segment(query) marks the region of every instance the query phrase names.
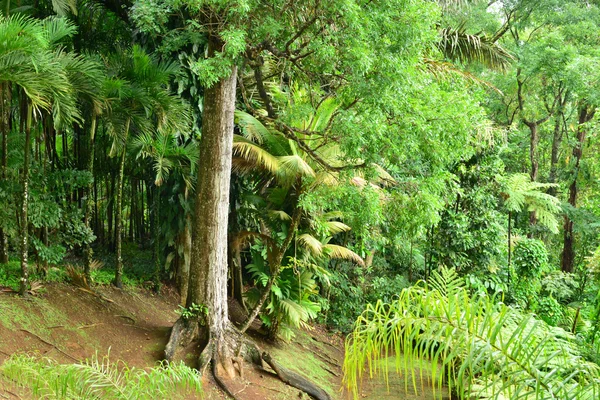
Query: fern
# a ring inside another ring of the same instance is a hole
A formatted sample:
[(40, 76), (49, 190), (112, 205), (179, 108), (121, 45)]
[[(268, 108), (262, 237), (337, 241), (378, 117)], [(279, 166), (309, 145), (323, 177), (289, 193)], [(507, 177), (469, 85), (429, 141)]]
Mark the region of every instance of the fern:
[(200, 380), (196, 371), (182, 364), (170, 365), (163, 363), (149, 371), (127, 367), (123, 362), (112, 363), (107, 355), (101, 359), (96, 356), (87, 362), (82, 364), (61, 365), (51, 359), (45, 358), (38, 359), (30, 356), (18, 354), (8, 359), (0, 369), (0, 374), (13, 381), (19, 386), (29, 388), (36, 398), (59, 399), (140, 399), (181, 398), (190, 393), (201, 393), (202, 389)]
[(364, 365), (368, 364), (369, 377), (383, 372), (387, 380), (389, 372), (379, 370), (379, 360), (395, 354), (405, 355), (396, 359), (396, 370), (409, 376), (405, 390), (409, 390), (408, 382), (412, 381), (412, 390), (417, 392), (416, 371), (420, 367), (412, 360), (427, 359), (432, 363), (432, 377), (440, 396), (443, 381), (462, 398), (492, 399), (593, 399), (599, 396), (600, 367), (585, 360), (574, 336), (560, 328), (556, 328), (483, 295), (471, 297), (460, 279), (450, 270), (442, 269), (438, 274), (434, 274), (430, 283), (422, 283), (402, 291), (397, 300), (389, 304), (380, 302), (369, 306), (357, 320), (354, 331), (347, 340), (344, 368), (344, 383), (358, 399), (358, 384), (364, 373)]

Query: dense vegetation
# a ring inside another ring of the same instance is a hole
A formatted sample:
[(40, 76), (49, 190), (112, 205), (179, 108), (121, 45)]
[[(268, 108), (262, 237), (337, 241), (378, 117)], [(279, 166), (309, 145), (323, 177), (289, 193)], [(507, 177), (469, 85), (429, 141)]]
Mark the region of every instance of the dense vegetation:
[[(3, 0), (0, 21), (0, 283), (27, 297), (44, 281), (65, 280), (90, 289), (99, 284), (144, 285), (158, 291), (163, 283), (177, 287), (183, 307), (165, 354), (173, 359), (182, 339), (197, 336), (206, 338), (200, 364), (220, 363), (229, 374), (244, 333), (258, 317), (270, 339), (290, 339), (296, 328), (317, 321), (348, 336), (345, 380), (354, 396), (364, 365), (392, 352), (439, 361), (444, 383), (460, 396), (486, 398), (596, 398), (600, 382), (600, 236), (596, 108), (600, 100), (600, 4), (594, 1), (566, 0), (455, 1), (447, 0), (273, 0), (131, 1), (48, 0), (14, 2)], [(228, 310), (234, 302), (244, 317), (230, 325)]]

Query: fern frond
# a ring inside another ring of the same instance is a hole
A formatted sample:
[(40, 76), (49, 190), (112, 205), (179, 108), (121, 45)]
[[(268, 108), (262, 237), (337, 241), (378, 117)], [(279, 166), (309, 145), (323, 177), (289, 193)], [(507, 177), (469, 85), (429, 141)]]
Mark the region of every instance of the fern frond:
[(430, 360), (432, 379), (441, 396), (442, 379), (462, 399), (592, 399), (598, 397), (600, 386), (600, 367), (585, 360), (574, 336), (560, 328), (552, 327), (541, 321), (486, 296), (471, 296), (456, 280), (452, 272), (442, 270), (432, 281), (433, 285), (422, 283), (402, 291), (396, 301), (388, 304), (381, 302), (369, 306), (357, 320), (353, 332), (346, 342), (346, 356), (344, 366), (344, 381), (349, 390), (358, 398), (357, 388), (367, 362), (370, 376), (382, 373), (387, 377), (388, 371), (377, 366), (380, 360), (396, 354), (396, 371), (406, 373), (408, 382), (412, 380), (412, 389), (418, 393), (414, 369), (416, 360)]

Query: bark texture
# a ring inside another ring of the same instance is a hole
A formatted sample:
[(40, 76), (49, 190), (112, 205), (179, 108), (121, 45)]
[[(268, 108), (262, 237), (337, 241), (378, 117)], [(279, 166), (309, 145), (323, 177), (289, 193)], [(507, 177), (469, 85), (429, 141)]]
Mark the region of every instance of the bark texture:
[[(230, 376), (234, 375), (232, 362), (233, 352), (227, 332), (231, 329), (228, 318), (227, 295), (227, 246), (228, 242), (227, 237), (233, 136), (237, 73), (237, 68), (233, 67), (229, 76), (204, 91), (204, 101), (197, 188), (191, 257), (190, 279), (186, 304), (189, 308), (193, 303), (205, 305), (208, 309), (205, 327), (209, 333), (208, 356), (225, 369)], [(209, 53), (217, 48), (218, 44), (211, 42), (209, 46)]]

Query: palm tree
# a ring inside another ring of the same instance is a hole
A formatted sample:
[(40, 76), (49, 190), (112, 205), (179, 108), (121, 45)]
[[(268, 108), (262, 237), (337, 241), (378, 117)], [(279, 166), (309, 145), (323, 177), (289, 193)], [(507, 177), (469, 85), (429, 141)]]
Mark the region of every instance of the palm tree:
[(189, 119), (187, 111), (181, 100), (169, 92), (168, 85), (171, 78), (178, 73), (177, 64), (160, 62), (137, 45), (131, 49), (123, 52), (108, 60), (109, 78), (105, 85), (105, 91), (109, 104), (106, 120), (109, 133), (113, 138), (112, 155), (120, 157), (117, 181), (115, 228), (116, 251), (115, 286), (122, 287), (123, 264), (122, 259), (122, 203), (124, 172), (128, 140), (131, 132), (138, 134), (163, 130), (183, 131), (187, 128)]
[[(194, 189), (194, 177), (197, 160), (197, 153), (196, 142), (190, 141), (186, 134), (173, 133), (162, 130), (153, 135), (147, 132), (139, 135), (131, 142), (136, 158), (148, 160), (154, 173), (153, 183), (156, 190), (152, 212), (154, 220), (153, 242), (155, 265), (154, 279), (158, 280), (161, 266), (160, 200), (163, 185), (169, 180), (179, 183), (183, 183), (185, 200), (189, 200), (188, 196)], [(181, 303), (185, 303), (189, 273), (191, 248), (187, 244), (191, 239), (189, 225), (191, 225), (191, 216), (188, 209), (183, 208), (175, 211), (183, 216), (184, 226), (183, 231), (175, 233), (181, 243), (184, 243), (182, 256), (183, 260), (183, 268), (178, 268), (178, 282), (180, 286), (179, 290), (182, 297)]]
[(19, 115), (25, 116), (25, 132), (24, 161), (22, 177), (22, 197), (20, 214), (21, 274), (20, 294), (25, 295), (28, 289), (28, 217), (29, 195), (29, 173), (31, 134), (34, 119), (42, 115), (42, 111), (51, 113), (54, 124), (59, 126), (80, 118), (73, 95), (73, 90), (69, 75), (65, 67), (68, 54), (54, 47), (57, 41), (74, 33), (74, 27), (65, 20), (58, 18), (51, 18), (44, 20), (34, 20), (20, 15), (10, 17), (0, 17), (0, 82), (17, 88), (17, 94), (25, 99), (18, 103), (24, 108)]
[[(328, 126), (338, 106), (334, 99), (325, 99), (310, 117), (292, 122), (284, 127), (286, 135), (274, 127), (269, 129), (255, 117), (242, 111), (236, 111), (237, 124), (241, 127), (242, 135), (234, 135), (233, 156), (233, 170), (244, 173), (265, 172), (274, 178), (266, 180), (266, 186), (258, 192), (274, 193), (268, 200), (267, 216), (263, 216), (263, 221), (276, 221), (273, 227), (257, 232), (240, 232), (233, 242), (234, 251), (239, 251), (240, 247), (250, 239), (260, 239), (266, 246), (269, 269), (263, 291), (241, 330), (246, 331), (263, 307), (280, 275), (286, 254), (293, 243), (302, 247), (311, 255), (318, 258), (327, 255), (332, 258), (346, 258), (362, 264), (363, 259), (347, 248), (322, 242), (326, 238), (316, 239), (307, 229), (300, 235), (302, 222), (308, 219), (298, 202), (302, 193), (315, 189), (318, 185), (339, 183), (339, 173), (331, 171), (329, 167), (340, 168), (344, 165), (336, 144), (313, 138), (311, 144), (318, 151), (308, 151), (303, 144), (310, 132), (324, 131)], [(331, 234), (340, 233), (334, 229), (350, 230), (350, 228), (338, 221), (330, 221)], [(281, 234), (276, 227), (280, 225), (282, 220), (289, 223)], [(275, 238), (279, 235), (283, 235), (283, 242), (279, 243)], [(293, 133), (295, 139), (289, 139)]]

